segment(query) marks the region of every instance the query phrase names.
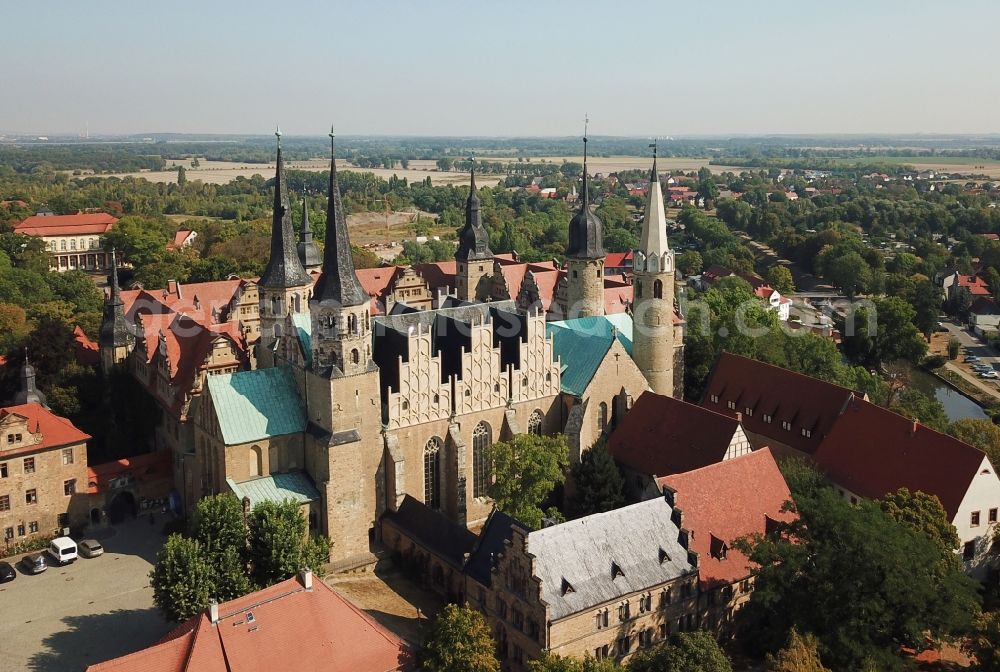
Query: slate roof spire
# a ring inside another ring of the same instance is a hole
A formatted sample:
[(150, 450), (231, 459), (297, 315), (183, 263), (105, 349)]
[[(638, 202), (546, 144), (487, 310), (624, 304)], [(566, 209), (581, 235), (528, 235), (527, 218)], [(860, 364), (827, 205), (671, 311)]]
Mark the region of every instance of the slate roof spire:
[(370, 298), (359, 282), (355, 272), (347, 226), (337, 179), (334, 145), (334, 134), (332, 128), (329, 134), (331, 141), (331, 161), (324, 254), (323, 259), (322, 274), (316, 284), (313, 299), (320, 302), (336, 302), (343, 306), (357, 306), (368, 302)]
[(99, 344), (104, 347), (114, 347), (127, 345), (130, 340), (129, 326), (126, 320), (123, 301), (121, 297), (117, 267), (116, 251), (112, 249), (111, 262), (111, 281), (110, 294), (104, 305), (104, 312), (99, 337)]
[(35, 381), (35, 373), (34, 369), (30, 364), (26, 347), (25, 352), (25, 359), (21, 371), (21, 385), (19, 390), (14, 397), (14, 403), (18, 405), (32, 403), (36, 403), (48, 409), (45, 396), (37, 389)]
[(302, 203), (302, 221), (299, 242), (297, 248), (299, 260), (306, 269), (317, 267), (321, 265), (322, 261), (322, 256), (318, 248), (313, 240), (313, 233), (308, 218), (308, 213), (307, 200), (303, 196)]
[(274, 288), (301, 287), (311, 285), (311, 279), (304, 269), (298, 257), (292, 223), (290, 205), (280, 142), (281, 130), (276, 128), (277, 146), (276, 175), (275, 180), (270, 255), (268, 263), (258, 283), (263, 287)]
[(489, 235), (482, 223), (479, 198), (475, 181), (475, 156), (471, 158), (472, 164), (470, 180), (470, 190), (466, 205), (466, 215), (465, 224), (459, 235), (459, 244), (455, 257), (457, 261), (481, 260), (492, 259), (494, 255), (489, 246)]
[(588, 141), (586, 128), (590, 119), (585, 119), (583, 170), (583, 179), (580, 208), (571, 221), (569, 227), (569, 239), (565, 255), (570, 258), (585, 259), (603, 259), (606, 255), (603, 245), (603, 224), (599, 217), (590, 210), (589, 190), (587, 168), (587, 145)]

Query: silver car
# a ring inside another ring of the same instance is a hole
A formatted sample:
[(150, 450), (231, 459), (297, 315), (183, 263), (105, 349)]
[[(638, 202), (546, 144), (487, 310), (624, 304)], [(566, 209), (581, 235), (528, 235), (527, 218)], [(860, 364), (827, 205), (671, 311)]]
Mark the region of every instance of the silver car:
[(78, 548), (81, 555), (86, 558), (94, 558), (104, 554), (104, 547), (97, 541), (93, 539), (85, 539), (78, 543)]

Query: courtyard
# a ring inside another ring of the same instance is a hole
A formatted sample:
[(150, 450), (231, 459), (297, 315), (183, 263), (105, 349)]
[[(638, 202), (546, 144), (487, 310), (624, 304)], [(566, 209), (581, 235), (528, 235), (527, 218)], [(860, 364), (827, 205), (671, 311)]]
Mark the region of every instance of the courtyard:
[[(105, 555), (92, 559), (81, 558), (66, 567), (51, 566), (38, 576), (25, 575), (17, 565), (18, 577), (12, 582), (0, 585), (0, 672), (64, 670), (70, 672), (82, 671), (91, 664), (126, 654), (152, 644), (169, 631), (171, 625), (164, 620), (154, 605), (148, 574), (165, 537), (161, 533), (161, 519), (152, 527), (147, 518), (138, 518), (93, 534), (105, 547)], [(22, 556), (6, 559), (13, 564)]]

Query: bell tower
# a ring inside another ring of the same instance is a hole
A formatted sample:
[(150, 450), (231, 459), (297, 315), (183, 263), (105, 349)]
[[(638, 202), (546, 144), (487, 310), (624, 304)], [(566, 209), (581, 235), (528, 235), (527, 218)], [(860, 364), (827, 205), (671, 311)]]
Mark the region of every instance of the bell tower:
[(599, 217), (590, 210), (587, 165), (587, 140), (585, 124), (584, 145), (583, 176), (580, 208), (569, 224), (569, 238), (566, 251), (567, 265), (567, 286), (565, 313), (566, 319), (604, 315), (604, 266), (606, 255), (603, 245), (603, 224)]
[(280, 142), (281, 133), (279, 128), (275, 133), (277, 140), (277, 153), (270, 253), (269, 261), (258, 283), (259, 290), (260, 338), (257, 350), (258, 365), (262, 368), (274, 366), (274, 354), (288, 315), (308, 312), (312, 280), (299, 261), (292, 222), (290, 205)]
[(489, 295), (488, 285), (493, 269), (493, 253), (489, 246), (489, 235), (482, 223), (479, 200), (475, 180), (475, 158), (471, 157), (472, 165), (470, 183), (470, 190), (466, 205), (466, 215), (465, 224), (459, 235), (459, 245), (456, 252), (456, 294), (460, 300), (472, 302), (485, 300)]
[(656, 163), (656, 144), (653, 142), (653, 165), (639, 249), (634, 251), (633, 272), (633, 358), (645, 377), (652, 391), (660, 395), (673, 396), (681, 390), (675, 390), (674, 379), (674, 256), (668, 245), (666, 229), (667, 223), (661, 186), (658, 177)]
[(111, 262), (111, 286), (109, 295), (105, 302), (102, 322), (99, 335), (99, 345), (102, 371), (106, 376), (114, 366), (123, 362), (128, 356), (135, 342), (135, 338), (132, 330), (125, 317), (124, 306), (121, 296), (117, 268), (116, 253), (112, 249)]

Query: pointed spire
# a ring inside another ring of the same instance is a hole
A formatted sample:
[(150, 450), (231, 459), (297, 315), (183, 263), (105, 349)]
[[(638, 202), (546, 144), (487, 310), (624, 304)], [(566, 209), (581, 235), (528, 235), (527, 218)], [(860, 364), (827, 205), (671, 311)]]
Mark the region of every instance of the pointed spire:
[(131, 340), (131, 335), (125, 315), (118, 276), (116, 251), (112, 249), (110, 285), (110, 293), (105, 303), (103, 316), (99, 336), (99, 343), (102, 347), (113, 348), (121, 346), (127, 346)]
[(303, 196), (302, 203), (302, 221), (299, 242), (297, 248), (298, 258), (307, 271), (314, 270), (322, 265), (322, 256), (318, 248), (313, 240), (313, 232), (308, 217), (308, 211), (307, 200)]
[(643, 224), (638, 251), (642, 253), (641, 258), (636, 262), (638, 266), (649, 266), (644, 269), (638, 268), (634, 270), (642, 270), (659, 271), (664, 266), (660, 257), (670, 251), (667, 238), (667, 221), (664, 200), (660, 183), (658, 179), (656, 162), (657, 156), (655, 141), (648, 146), (653, 149), (653, 163)]
[(312, 243), (313, 235), (308, 218), (308, 212), (307, 201), (305, 197), (302, 198), (302, 217), (300, 242), (305, 243)]
[(320, 302), (335, 302), (343, 306), (357, 306), (368, 302), (370, 298), (361, 285), (356, 276), (346, 221), (337, 179), (333, 127), (329, 134), (331, 141), (331, 166), (330, 170), (325, 245), (323, 259), (322, 274), (316, 284), (313, 299)]
[(116, 251), (113, 247), (111, 258), (112, 263), (111, 286), (111, 291), (110, 300), (113, 305), (122, 303), (120, 292), (119, 280), (118, 276), (117, 265)]
[(304, 270), (296, 252), (288, 192), (280, 142), (281, 132), (279, 127), (275, 132), (277, 140), (276, 174), (275, 181), (270, 254), (268, 263), (260, 279), (259, 285), (270, 288), (302, 287), (311, 284), (311, 278)]
[(478, 193), (475, 181), (475, 157), (471, 156), (470, 160), (472, 164), (470, 179), (470, 190), (466, 205), (466, 215), (465, 224), (459, 234), (459, 243), (455, 257), (457, 261), (480, 260), (492, 259), (494, 255), (489, 246), (489, 235), (482, 223)]
[(606, 255), (603, 245), (603, 224), (599, 217), (590, 210), (589, 191), (587, 169), (587, 128), (590, 119), (585, 117), (585, 131), (583, 139), (584, 146), (582, 191), (580, 208), (569, 224), (569, 238), (566, 253), (566, 257), (584, 259), (603, 259)]

